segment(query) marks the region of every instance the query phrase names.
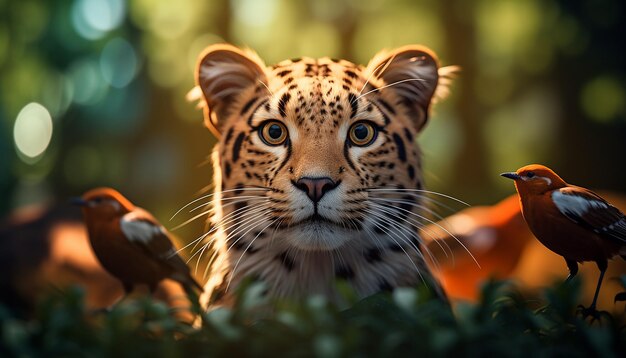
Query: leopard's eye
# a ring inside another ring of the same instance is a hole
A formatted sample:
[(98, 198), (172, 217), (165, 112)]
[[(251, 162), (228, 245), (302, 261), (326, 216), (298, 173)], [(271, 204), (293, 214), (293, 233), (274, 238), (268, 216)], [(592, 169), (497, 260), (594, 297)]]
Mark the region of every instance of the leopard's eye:
[(350, 127), (349, 132), (349, 138), (352, 143), (357, 146), (366, 146), (372, 144), (376, 138), (377, 134), (377, 130), (371, 123), (365, 122), (357, 122)]
[(287, 138), (287, 129), (284, 124), (278, 121), (274, 120), (270, 120), (260, 126), (259, 131), (259, 135), (266, 145), (275, 146), (283, 144)]

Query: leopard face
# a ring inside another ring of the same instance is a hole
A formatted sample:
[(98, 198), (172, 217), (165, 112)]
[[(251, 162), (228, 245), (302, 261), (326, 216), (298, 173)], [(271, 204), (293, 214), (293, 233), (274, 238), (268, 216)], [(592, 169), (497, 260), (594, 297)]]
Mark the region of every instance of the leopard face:
[(196, 74), (197, 85), (203, 101), (206, 126), (220, 138), (213, 152), (215, 190), (208, 243), (214, 254), (205, 301), (226, 301), (243, 278), (250, 276), (265, 282), (271, 295), (288, 298), (319, 294), (334, 299), (336, 279), (347, 280), (361, 296), (400, 286), (413, 286), (423, 281), (441, 295), (441, 291), (426, 265), (419, 230), (423, 220), (421, 161), (415, 138), (426, 122), (432, 100), (444, 91), (448, 76), (442, 76), (435, 55), (424, 47), (410, 46), (376, 55), (367, 66), (356, 65), (345, 60), (304, 58), (288, 60), (268, 68), (257, 55), (229, 45), (213, 45), (201, 55)]

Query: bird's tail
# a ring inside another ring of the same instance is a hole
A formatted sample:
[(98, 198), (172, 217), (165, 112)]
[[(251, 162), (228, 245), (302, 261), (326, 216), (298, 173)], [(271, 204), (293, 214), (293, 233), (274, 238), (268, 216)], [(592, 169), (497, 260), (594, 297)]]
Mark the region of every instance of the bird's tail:
[(203, 286), (188, 272), (186, 276), (180, 277), (173, 276), (172, 278), (179, 282), (182, 286), (188, 297), (192, 305), (192, 311), (198, 313), (202, 312), (202, 308), (200, 302), (200, 297), (204, 290)]
[(192, 286), (198, 289), (200, 293), (203, 293), (204, 291), (204, 287), (194, 278), (189, 273), (189, 278), (188, 278), (191, 283), (191, 287)]
[(187, 289), (191, 290), (196, 289), (201, 293), (203, 293), (204, 289), (202, 285), (192, 276), (190, 272), (177, 272), (170, 276), (173, 280), (177, 281)]

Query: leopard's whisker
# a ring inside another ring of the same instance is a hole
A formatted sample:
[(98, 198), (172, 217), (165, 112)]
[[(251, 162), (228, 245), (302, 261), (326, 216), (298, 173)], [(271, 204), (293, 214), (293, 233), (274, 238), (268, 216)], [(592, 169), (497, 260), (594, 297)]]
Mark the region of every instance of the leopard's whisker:
[[(375, 201), (379, 199), (386, 202), (403, 205), (409, 205), (413, 207), (417, 207), (419, 209), (427, 212), (432, 215), (439, 220), (445, 223), (449, 224), (445, 218), (425, 206), (415, 202), (401, 199), (382, 198), (376, 197), (371, 197), (367, 200)], [(448, 251), (445, 250), (441, 244), (432, 234), (433, 233), (428, 232), (429, 236), (431, 240), (436, 242), (436, 243), (441, 249), (448, 258)], [(448, 249), (452, 254), (452, 251), (448, 244), (444, 241), (443, 243)], [(423, 231), (426, 232), (426, 230), (422, 228)]]
[(358, 96), (354, 101), (356, 101), (361, 98), (371, 93), (379, 91), (383, 89), (398, 85), (405, 82), (418, 81), (422, 82), (426, 82), (426, 80), (417, 78), (409, 78), (411, 79), (406, 79), (394, 82), (393, 83), (382, 86), (369, 91)]
[(457, 198), (453, 197), (449, 195), (438, 192), (422, 189), (418, 189), (396, 188), (386, 188), (383, 187), (379, 188), (369, 188), (364, 190), (370, 191), (374, 191), (399, 192), (412, 192), (425, 193), (439, 196), (447, 198), (469, 207), (471, 205)]
[[(413, 212), (412, 211), (401, 208), (395, 208), (397, 209), (406, 212), (410, 215), (413, 215), (432, 224), (433, 224), (438, 227), (456, 240), (470, 256), (479, 268), (481, 268), (480, 264), (478, 262), (474, 256), (471, 252), (457, 237), (444, 227), (437, 223), (425, 217)], [(388, 206), (387, 204), (383, 204), (383, 205)]]
[[(250, 242), (244, 250), (243, 252), (237, 261), (230, 276), (229, 280), (226, 287), (226, 292), (227, 292), (229, 288), (233, 278), (234, 278), (239, 264), (242, 259), (246, 253), (255, 241), (265, 230), (278, 220), (278, 218), (272, 221), (262, 229), (257, 234)], [(245, 236), (245, 234), (244, 233), (241, 237)]]
[[(397, 238), (403, 241), (396, 233), (392, 232), (383, 226), (372, 220), (372, 224), (375, 226), (380, 230), (386, 233), (388, 237), (392, 239), (395, 243), (404, 253), (407, 257), (418, 274), (423, 282), (426, 283), (420, 271), (414, 261), (410, 256), (408, 253), (396, 239)], [(378, 214), (375, 212), (370, 212), (374, 215)], [(390, 226), (390, 228), (395, 228), (392, 226)], [(418, 252), (418, 255), (422, 254)]]
[[(419, 241), (419, 236), (415, 233), (408, 230), (400, 230), (400, 227), (393, 226), (389, 226), (389, 232), (394, 232), (401, 235), (394, 236), (403, 243), (408, 244), (422, 261), (424, 263), (426, 259), (422, 251), (412, 242), (411, 237)], [(425, 285), (429, 287), (428, 283), (425, 279), (420, 269), (416, 268), (420, 278)], [(408, 253), (400, 243), (394, 240), (397, 246), (406, 254), (410, 257)], [(414, 260), (412, 258), (411, 261), (414, 267), (417, 267)]]
[(245, 188), (231, 189), (218, 192), (214, 192), (200, 197), (193, 200), (186, 204), (177, 211), (176, 212), (169, 220), (171, 221), (175, 217), (183, 210), (193, 204), (201, 200), (206, 199), (218, 194), (221, 194), (234, 191), (239, 191), (260, 190), (269, 190), (264, 188), (256, 187), (243, 187)]
[[(246, 224), (253, 220), (257, 219), (257, 217), (255, 216), (251, 216), (251, 217), (241, 222), (237, 222), (232, 225), (232, 227), (239, 226), (234, 232), (232, 232), (226, 236), (225, 240), (228, 241), (229, 237), (241, 227), (241, 226)], [(208, 246), (208, 242), (206, 245), (203, 245), (203, 250), (202, 248), (201, 253), (197, 260), (196, 265), (195, 272), (197, 273), (198, 266), (200, 262), (204, 252)], [(250, 214), (250, 212), (254, 211), (254, 209), (252, 209), (248, 212), (242, 215)], [(255, 208), (260, 210), (262, 209), (266, 209), (263, 207), (259, 207), (261, 208)], [(229, 229), (223, 228), (225, 232)], [(256, 216), (257, 212), (254, 212)], [(261, 212), (263, 211), (258, 211)]]
[[(210, 244), (208, 241), (206, 244), (202, 246), (202, 249), (198, 251), (200, 253), (196, 262), (195, 268), (194, 271), (194, 275), (197, 275), (198, 268), (205, 251), (210, 245)], [(205, 277), (202, 278), (205, 279)]]
[[(386, 65), (388, 66), (391, 61), (388, 62), (379, 64), (370, 74), (361, 88), (357, 95), (357, 100), (359, 95), (361, 95), (368, 83), (370, 83), (371, 79), (376, 76), (376, 71), (384, 65)], [(356, 99), (354, 101), (349, 104), (353, 104)]]
[(272, 97), (273, 95), (274, 97), (274, 94), (267, 85), (266, 83), (259, 79), (258, 82), (262, 84)]
[[(342, 267), (348, 267), (347, 262), (343, 256), (341, 251), (336, 248), (331, 251), (331, 257), (334, 257), (336, 253), (336, 255), (338, 260)], [(335, 272), (337, 271), (332, 270)]]
[[(350, 103), (352, 105), (360, 96), (365, 88), (372, 78), (373, 77), (380, 78), (382, 75), (391, 64), (395, 58), (397, 54), (395, 53), (394, 53), (389, 60), (382, 63), (377, 66), (368, 77), (366, 81), (359, 92), (357, 97), (354, 101)], [(379, 74), (377, 71), (382, 67), (383, 67)]]
[(410, 196), (418, 199), (422, 199), (429, 202), (430, 203), (445, 209), (450, 212), (456, 212), (457, 210), (430, 196), (428, 195), (430, 194), (421, 193), (403, 192), (405, 193), (401, 193), (401, 195), (406, 196)]
[[(171, 231), (175, 231), (179, 229), (200, 218), (204, 217), (209, 214), (213, 213), (218, 209), (214, 208), (210, 208), (210, 209), (197, 214), (191, 218), (171, 229)], [(256, 199), (256, 200), (263, 199), (268, 199), (265, 197), (260, 197), (256, 198), (251, 198), (243, 199), (243, 198), (239, 201), (233, 201), (225, 205), (220, 206), (222, 209), (232, 205), (234, 205), (240, 202), (245, 201)], [(205, 205), (194, 208), (191, 212), (202, 207), (206, 207), (208, 205)]]
[[(398, 204), (403, 204), (410, 205), (417, 208), (422, 211), (427, 213), (431, 215), (438, 220), (445, 220), (445, 218), (441, 215), (436, 212), (429, 207), (423, 204), (418, 201), (399, 198), (394, 197), (370, 196), (369, 199), (377, 199), (392, 200)], [(419, 196), (418, 199), (422, 199)]]
[(200, 218), (206, 217), (209, 214), (214, 210), (207, 210), (198, 214), (182, 223), (176, 226), (169, 231), (176, 231), (183, 227)]
[[(362, 222), (360, 226), (365, 232), (365, 233), (368, 237), (374, 241), (374, 243), (378, 249), (379, 253), (381, 253), (382, 254), (384, 250), (384, 246), (380, 239), (371, 231), (366, 222)], [(360, 228), (358, 224), (354, 223), (355, 229)], [(351, 222), (354, 222), (354, 219), (351, 218), (347, 219)]]
[[(397, 199), (397, 203), (404, 204), (408, 204), (413, 206), (417, 206), (421, 209), (426, 211), (432, 215), (436, 218), (443, 224), (451, 228), (453, 227), (450, 222), (444, 217), (439, 214), (433, 210), (423, 205), (419, 204), (415, 204), (414, 205), (412, 201)], [(441, 249), (444, 254), (448, 257), (452, 257), (453, 264), (455, 259), (453, 255), (451, 256), (448, 255), (448, 251), (452, 254), (453, 251), (450, 247), (446, 241), (441, 242), (438, 240), (431, 234), (430, 236)], [(455, 210), (442, 204), (434, 199), (427, 196), (423, 194), (409, 193), (401, 193), (402, 196), (409, 196), (414, 197), (417, 199), (425, 199), (425, 200), (437, 203), (446, 207), (451, 211), (454, 212)], [(442, 243), (447, 249), (447, 250), (442, 247)], [(382, 193), (385, 194), (392, 194), (390, 193)], [(369, 198), (375, 198), (374, 196)]]
[[(222, 228), (227, 224), (229, 224), (236, 220), (240, 220), (241, 219), (252, 215), (257, 214), (256, 210), (261, 211), (262, 209), (258, 207), (245, 206), (230, 213), (224, 216), (220, 222), (213, 225), (210, 230), (209, 230), (200, 237), (198, 239), (194, 240), (196, 243), (191, 251), (193, 252), (200, 241), (198, 241), (202, 239)], [(238, 211), (241, 211), (238, 216), (237, 213)], [(223, 220), (227, 218), (227, 220)]]
[[(248, 210), (252, 210), (256, 208), (259, 208), (262, 204), (269, 203), (270, 199), (264, 196), (263, 200), (255, 201), (234, 210), (226, 213), (223, 217), (219, 218), (219, 220), (216, 224), (224, 225), (230, 220), (234, 218), (238, 218), (242, 215)], [(230, 206), (230, 204), (239, 204), (239, 202), (232, 202), (222, 207)], [(248, 202), (248, 199), (243, 201)]]
[[(390, 210), (386, 207), (379, 205), (373, 203), (373, 207), (385, 212), (395, 218), (399, 219), (421, 231), (429, 235), (434, 241), (434, 238), (431, 233), (422, 226), (416, 225), (416, 223), (410, 221), (397, 215), (397, 212)], [(422, 239), (417, 233), (413, 238), (417, 239), (420, 244), (420, 249), (415, 245), (413, 245), (416, 250), (420, 250), (423, 248), (427, 250), (427, 253), (432, 261), (439, 270), (440, 267), (437, 261), (430, 251), (427, 246), (423, 244)], [(439, 244), (440, 247), (445, 254), (448, 255), (446, 250)], [(392, 209), (396, 209), (395, 207)]]
[[(175, 254), (179, 254), (179, 253), (187, 248), (192, 245), (195, 244), (197, 245), (197, 243), (201, 242), (204, 238), (208, 236), (208, 233), (204, 233), (192, 241), (188, 243), (184, 246), (177, 250)], [(189, 263), (195, 255), (196, 254), (192, 254), (187, 260), (186, 263), (189, 264)], [(170, 255), (173, 256), (174, 254)], [(195, 249), (195, 245), (194, 246)]]
[[(371, 203), (375, 205), (382, 206), (392, 208), (403, 211), (415, 216), (420, 219), (426, 221), (439, 227), (443, 229), (440, 225), (427, 218), (423, 216), (406, 209), (400, 207), (396, 207), (385, 203), (402, 204), (411, 204), (413, 203), (400, 200), (392, 200), (380, 198), (369, 198), (375, 201), (377, 199), (381, 199), (379, 204)], [(434, 241), (438, 245), (448, 258), (448, 252), (441, 245), (440, 240), (437, 240), (433, 234), (422, 228), (422, 230), (428, 234), (432, 241)], [(444, 241), (443, 243), (452, 254), (453, 252), (449, 245)], [(421, 222), (417, 222), (423, 227), (425, 225)], [(466, 249), (471, 256), (473, 254)], [(453, 260), (455, 258), (452, 256)]]
[[(372, 209), (381, 211), (382, 212), (390, 215), (389, 219), (397, 217), (397, 213), (384, 207), (380, 206), (372, 206)], [(409, 240), (409, 244), (423, 257), (423, 256), (419, 247)], [(411, 236), (415, 239), (420, 243), (421, 243), (421, 237), (416, 234)], [(418, 229), (422, 229), (418, 226), (417, 226), (410, 222), (405, 219), (403, 219), (405, 222), (413, 226)], [(394, 224), (393, 220), (388, 220), (387, 223)], [(383, 215), (384, 219), (388, 217)]]
[(280, 221), (274, 225), (274, 229), (271, 236), (268, 241), (269, 242), (268, 247), (270, 249), (273, 244), (275, 235), (276, 235), (278, 229), (282, 223), (285, 219), (285, 217), (286, 216), (282, 215), (278, 218), (280, 218)]
[(258, 215), (261, 215), (269, 209), (264, 206), (254, 208), (237, 218), (236, 221), (226, 226), (222, 226), (219, 228), (228, 233), (225, 239), (227, 241), (233, 235), (237, 233), (247, 224), (256, 220), (260, 219)]
[[(268, 207), (261, 207), (262, 210), (256, 212), (254, 216), (247, 219), (241, 222), (233, 224), (229, 228), (225, 228), (224, 231), (227, 232), (230, 228), (237, 227), (235, 230), (230, 233), (224, 238), (224, 242), (228, 243), (232, 237), (239, 232), (245, 230), (232, 244), (231, 243), (225, 252), (228, 252), (242, 239), (251, 231), (263, 223), (266, 218), (267, 220), (267, 210), (271, 209)], [(230, 283), (236, 272), (237, 264), (249, 249), (255, 240), (260, 236), (263, 231), (273, 223), (272, 221), (270, 224), (260, 231), (259, 231), (255, 237), (248, 245), (245, 249), (244, 252), (236, 264), (234, 269), (231, 273), (225, 292), (227, 292), (230, 285)], [(206, 266), (204, 274), (204, 278), (208, 273), (209, 265)], [(212, 261), (215, 256), (213, 255), (211, 259)], [(256, 216), (260, 214), (260, 217)]]
[[(227, 214), (221, 218), (219, 224), (223, 225), (239, 218), (246, 213), (258, 207), (252, 207), (251, 205), (247, 205), (233, 211)], [(213, 224), (211, 228), (203, 235), (205, 237), (219, 229), (217, 224)], [(236, 216), (238, 212), (242, 215)], [(202, 213), (197, 215), (199, 216), (205, 214)], [(195, 245), (192, 249), (192, 252), (195, 248)], [(194, 240), (195, 241), (198, 239)]]
[[(436, 271), (440, 273), (442, 270), (441, 265), (433, 253), (428, 246), (429, 245), (423, 244), (425, 245), (422, 245), (423, 250), (427, 253), (431, 260), (434, 266)], [(454, 264), (454, 256), (452, 256), (452, 261)], [(446, 251), (442, 249), (442, 251), (444, 251), (445, 252)]]
[(221, 205), (214, 200), (206, 203), (201, 204), (189, 210), (188, 212), (191, 213), (201, 208), (211, 206), (211, 211), (215, 211), (218, 206), (222, 208), (226, 207), (233, 204), (232, 202), (235, 201), (239, 202), (240, 201), (245, 201), (248, 199), (252, 200), (253, 199), (264, 199), (268, 196), (237, 196), (235, 197), (226, 197), (219, 199), (222, 203), (226, 202), (227, 204), (223, 204)]
[[(246, 234), (247, 234), (255, 228), (267, 220), (267, 216), (263, 215), (264, 216), (257, 216), (250, 218), (237, 227), (236, 229), (227, 235), (225, 241), (230, 243), (229, 244), (226, 252), (229, 252), (238, 242), (244, 238)], [(243, 231), (243, 234), (239, 235), (235, 240), (231, 240), (238, 234)], [(229, 242), (232, 241), (232, 243)]]
[[(452, 208), (433, 198), (427, 193), (404, 192), (388, 191), (382, 191), (378, 192), (372, 192), (369, 194), (378, 194), (382, 198), (384, 194), (392, 198), (401, 196), (415, 198), (416, 200), (428, 202), (428, 204), (436, 204), (436, 205), (448, 210), (451, 212), (454, 212), (458, 210)], [(440, 215), (434, 209), (431, 205), (427, 206), (423, 204), (425, 209), (431, 210), (431, 214), (436, 215), (434, 214)]]
[[(381, 217), (384, 219), (384, 223), (389, 224), (396, 224), (388, 219), (391, 219), (385, 215), (390, 213), (385, 212), (379, 208), (372, 207), (372, 209), (367, 209), (367, 212), (374, 216), (376, 216), (379, 220)], [(415, 250), (418, 255), (422, 256), (422, 254), (417, 246), (411, 243), (409, 238), (407, 237), (405, 232), (398, 230), (397, 232), (403, 236), (409, 242), (411, 247)], [(387, 226), (380, 226), (381, 224), (372, 219), (372, 224), (376, 225), (381, 230)], [(393, 229), (397, 229), (397, 227), (393, 225), (389, 225), (387, 230), (382, 230), (386, 233), (389, 233), (389, 230)], [(415, 236), (416, 239), (419, 239), (419, 236)], [(403, 228), (408, 232), (407, 228)], [(404, 242), (404, 240), (400, 240)], [(399, 238), (401, 237), (396, 237)]]

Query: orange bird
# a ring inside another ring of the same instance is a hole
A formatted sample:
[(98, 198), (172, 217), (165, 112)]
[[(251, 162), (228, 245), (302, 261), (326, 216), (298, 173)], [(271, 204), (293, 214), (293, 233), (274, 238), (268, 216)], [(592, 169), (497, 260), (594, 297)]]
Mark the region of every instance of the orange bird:
[(626, 218), (624, 214), (601, 197), (588, 189), (568, 184), (550, 169), (542, 165), (534, 164), (520, 168), (516, 172), (502, 173), (503, 177), (513, 179), (519, 196), (523, 215), (530, 229), (540, 242), (552, 251), (564, 257), (570, 272), (567, 282), (578, 273), (578, 262), (595, 261), (600, 271), (600, 274), (592, 303), (588, 308), (583, 308), (583, 314), (587, 315), (596, 313), (596, 303), (604, 275), (608, 265), (607, 260), (619, 254), (626, 260)]
[(191, 291), (193, 287), (203, 290), (202, 286), (191, 276), (189, 268), (178, 254), (170, 239), (170, 234), (150, 213), (134, 205), (117, 191), (110, 188), (99, 188), (88, 191), (81, 197), (74, 200), (75, 204), (82, 206), (91, 245), (96, 256), (106, 270), (122, 282), (126, 295), (130, 293), (136, 284), (147, 284), (152, 294), (160, 281), (166, 278), (172, 279), (180, 283), (187, 292)]

